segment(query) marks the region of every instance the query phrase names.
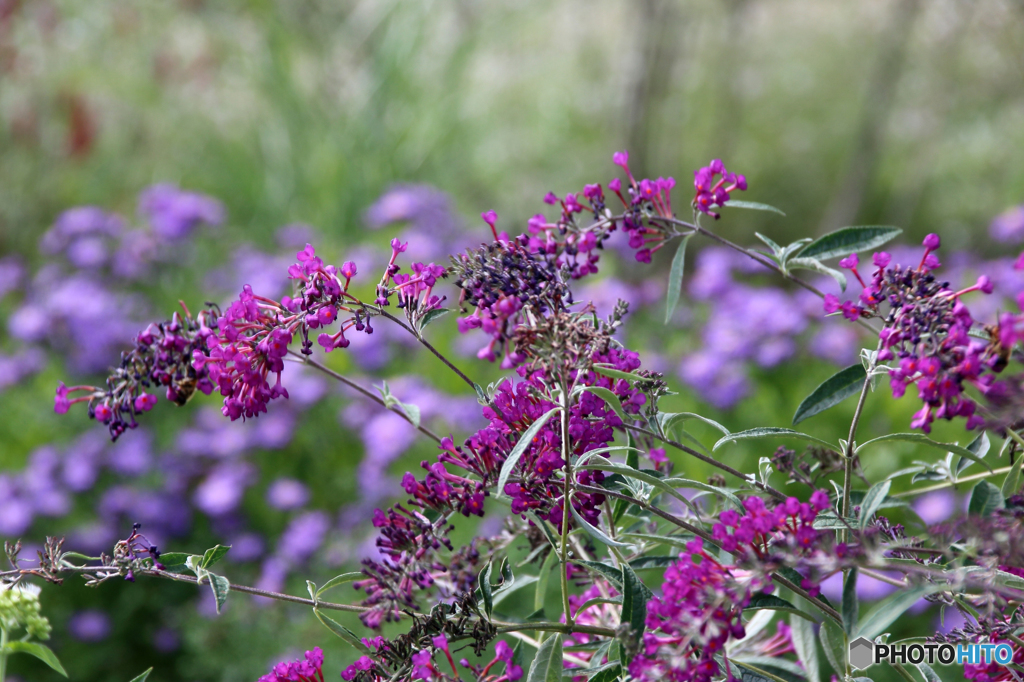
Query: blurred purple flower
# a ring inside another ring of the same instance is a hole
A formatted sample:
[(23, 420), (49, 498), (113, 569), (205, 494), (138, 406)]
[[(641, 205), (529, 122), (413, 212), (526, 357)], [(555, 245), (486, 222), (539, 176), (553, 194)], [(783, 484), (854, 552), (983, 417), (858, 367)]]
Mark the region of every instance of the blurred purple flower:
[(124, 222), (121, 217), (94, 206), (80, 206), (68, 210), (59, 215), (54, 224), (40, 239), (40, 249), (46, 254), (52, 255), (64, 251), (72, 241), (85, 236), (98, 236), (115, 237), (120, 234), (124, 227)]
[(301, 223), (292, 223), (284, 226), (278, 229), (275, 234), (277, 245), (283, 249), (299, 249), (303, 248), (305, 244), (314, 242), (318, 235), (317, 230), (313, 227), (307, 224)]
[(328, 515), (321, 511), (311, 511), (295, 517), (289, 524), (278, 540), (276, 555), (293, 565), (301, 564), (308, 560), (323, 544), (330, 526)]
[(265, 550), (265, 544), (262, 538), (258, 534), (249, 532), (234, 536), (230, 540), (227, 544), (231, 544), (231, 550), (227, 556), (227, 558), (236, 563), (241, 563), (255, 560), (262, 556)]
[(121, 438), (110, 448), (107, 459), (109, 468), (113, 471), (123, 476), (136, 477), (148, 471), (152, 465), (152, 434), (144, 427), (126, 434)]
[(161, 183), (149, 187), (140, 194), (138, 208), (139, 214), (148, 220), (154, 232), (165, 240), (174, 241), (187, 237), (196, 225), (203, 223), (215, 226), (220, 225), (225, 218), (223, 205), (215, 199), (198, 193), (182, 190), (173, 184)]
[(155, 650), (165, 654), (172, 653), (180, 648), (181, 640), (179, 635), (172, 629), (168, 627), (161, 627), (153, 634), (153, 645)]
[(0, 298), (2, 298), (8, 293), (21, 286), (25, 277), (25, 267), (17, 257), (9, 256), (10, 257), (0, 258)]
[(106, 613), (93, 609), (76, 612), (68, 621), (67, 626), (70, 633), (74, 638), (84, 642), (96, 642), (104, 640), (109, 636), (112, 629), (112, 621)]
[(1024, 240), (1024, 204), (1010, 208), (993, 219), (989, 227), (989, 235), (997, 241), (1007, 243), (1018, 243)]
[(214, 468), (197, 488), (192, 501), (198, 509), (211, 516), (219, 516), (234, 511), (240, 504), (246, 488), (253, 483), (254, 470), (251, 465), (244, 463), (230, 463), (220, 465)]
[(273, 508), (284, 511), (300, 508), (309, 502), (310, 496), (309, 489), (299, 481), (289, 478), (279, 478), (272, 483), (268, 489), (266, 496), (267, 503)]
[(44, 368), (47, 360), (45, 353), (39, 349), (33, 347), (21, 350), (11, 355), (0, 355), (0, 391), (20, 382), (24, 379), (37, 373)]
[(920, 496), (913, 502), (912, 508), (921, 518), (926, 525), (932, 525), (943, 521), (950, 517), (956, 510), (956, 496), (950, 489), (933, 491)]

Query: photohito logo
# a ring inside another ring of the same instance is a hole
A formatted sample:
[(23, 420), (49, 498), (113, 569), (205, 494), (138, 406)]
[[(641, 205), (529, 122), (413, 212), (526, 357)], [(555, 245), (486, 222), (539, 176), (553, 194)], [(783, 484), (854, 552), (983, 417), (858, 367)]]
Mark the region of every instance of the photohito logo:
[(881, 662), (918, 664), (924, 662), (929, 664), (940, 663), (945, 665), (954, 664), (977, 664), (994, 663), (1005, 666), (1011, 662), (1014, 652), (1008, 643), (992, 644), (950, 644), (922, 643), (900, 644), (877, 644), (865, 638), (861, 637), (849, 643), (849, 663), (854, 668), (860, 670)]

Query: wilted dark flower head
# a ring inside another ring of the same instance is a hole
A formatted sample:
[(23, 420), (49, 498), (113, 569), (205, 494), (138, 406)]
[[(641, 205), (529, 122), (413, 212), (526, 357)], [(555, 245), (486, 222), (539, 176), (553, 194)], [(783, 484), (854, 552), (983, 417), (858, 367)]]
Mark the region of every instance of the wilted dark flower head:
[[(126, 430), (137, 426), (136, 415), (151, 410), (157, 402), (157, 396), (146, 392), (146, 388), (164, 388), (166, 399), (183, 406), (197, 389), (208, 395), (214, 387), (203, 367), (193, 367), (192, 355), (205, 345), (207, 338), (216, 333), (218, 312), (214, 307), (200, 312), (194, 319), (185, 308), (184, 314), (175, 313), (168, 321), (151, 325), (137, 335), (135, 349), (122, 353), (120, 366), (113, 370), (106, 382), (106, 389), (92, 386), (79, 386), (67, 387), (60, 381), (55, 398), (55, 412), (63, 414), (75, 403), (88, 402), (89, 416), (107, 425), (114, 441)], [(75, 398), (69, 396), (76, 392), (83, 392), (82, 396)]]

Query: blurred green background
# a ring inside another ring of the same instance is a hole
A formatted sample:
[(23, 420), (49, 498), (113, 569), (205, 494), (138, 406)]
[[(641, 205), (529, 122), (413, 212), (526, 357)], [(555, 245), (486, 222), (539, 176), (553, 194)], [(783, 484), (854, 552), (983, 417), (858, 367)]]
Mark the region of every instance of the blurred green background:
[[(229, 219), (184, 263), (138, 285), (164, 310), (203, 296), (202, 272), (247, 242), (275, 252), (274, 232), (286, 223), (309, 223), (321, 232), (318, 248), (340, 263), (354, 243), (386, 243), (391, 234), (367, 232), (362, 214), (387, 187), (398, 182), (428, 182), (449, 193), (472, 225), (480, 211), (494, 208), (509, 231), (542, 208), (539, 200), (549, 189), (561, 194), (612, 177), (611, 151), (628, 148), (637, 175), (675, 175), (683, 205), (691, 171), (717, 157), (749, 179), (744, 199), (780, 206), (789, 216), (735, 211), (714, 225), (722, 234), (748, 245), (759, 230), (782, 242), (852, 224), (893, 224), (906, 228), (908, 244), (937, 231), (947, 247), (1005, 256), (985, 231), (992, 217), (1024, 198), (1024, 3), (1008, 0), (819, 0), (464, 2), (281, 0), (70, 1), (0, 0), (0, 256), (16, 254), (35, 267), (45, 263), (36, 242), (65, 208), (89, 203), (132, 216), (138, 192), (152, 182), (169, 181), (223, 200)], [(241, 598), (218, 620), (196, 615), (191, 588), (179, 585), (104, 585), (98, 593), (70, 584), (44, 590), (44, 607), (55, 624), (54, 646), (76, 680), (125, 680), (155, 664), (154, 680), (248, 680), (263, 674), (270, 656), (318, 644), (328, 649), (332, 677), (350, 655), (300, 608), (255, 608)], [(338, 425), (335, 406), (312, 411), (300, 436), (284, 451), (256, 456), (263, 477), (282, 472), (312, 481), (318, 507), (332, 511), (355, 492), (348, 474), (363, 455), (357, 439)], [(0, 469), (20, 470), (32, 448), (94, 428), (80, 413), (60, 420), (51, 413), (53, 385), (66, 374), (56, 358), (40, 376), (0, 397)], [(736, 430), (759, 425), (788, 425), (797, 402), (835, 369), (822, 361), (802, 359), (758, 374), (758, 394), (730, 412), (709, 410), (690, 389), (673, 399), (676, 406), (704, 410)], [(114, 610), (115, 630), (102, 644), (82, 644), (69, 638), (60, 623), (75, 609), (100, 604)], [(630, 338), (654, 339), (661, 352), (684, 355), (694, 330), (662, 326), (657, 306), (634, 320)], [(904, 430), (916, 406), (877, 395), (864, 422), (865, 431)], [(895, 445), (864, 467), (877, 476), (927, 453)], [(400, 359), (387, 373), (421, 371), (448, 391), (460, 390), (438, 367), (414, 357)], [(807, 424), (808, 432), (832, 438), (845, 432), (851, 404)], [(163, 618), (182, 635), (179, 647), (158, 655), (149, 640)], [(615, 271), (623, 279), (663, 278), (669, 258), (661, 253), (653, 273), (627, 262)], [(189, 417), (164, 409), (150, 421), (165, 440)], [(13, 671), (28, 681), (55, 679), (39, 665), (15, 659)], [(729, 453), (738, 468), (751, 467), (765, 451), (739, 445)], [(964, 441), (962, 426), (942, 424), (935, 437)], [(466, 360), (472, 375), (493, 381), (496, 368)], [(400, 472), (430, 454), (421, 446), (394, 466)], [(200, 527), (189, 541), (213, 545), (220, 538)], [(675, 457), (692, 479), (712, 473)], [(335, 569), (312, 567), (309, 575), (322, 583)], [(61, 532), (57, 520), (32, 531)], [(304, 593), (302, 580), (291, 580), (292, 593)], [(246, 504), (258, 515), (258, 496)]]

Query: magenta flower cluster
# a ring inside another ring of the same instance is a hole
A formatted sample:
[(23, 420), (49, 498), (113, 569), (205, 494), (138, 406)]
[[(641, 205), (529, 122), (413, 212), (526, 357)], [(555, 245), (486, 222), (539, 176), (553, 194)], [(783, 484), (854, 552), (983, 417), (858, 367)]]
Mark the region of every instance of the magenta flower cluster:
[[(829, 313), (840, 312), (852, 322), (866, 316), (883, 318), (878, 357), (879, 362), (897, 361), (889, 373), (893, 397), (902, 397), (909, 386), (914, 384), (924, 405), (914, 416), (910, 426), (929, 433), (934, 419), (964, 417), (968, 429), (979, 428), (985, 421), (976, 413), (977, 405), (964, 391), (970, 385), (985, 395), (1006, 363), (1003, 349), (1008, 349), (1024, 335), (1021, 328), (1024, 317), (1008, 313), (1000, 318), (998, 330), (986, 343), (969, 335), (976, 322), (961, 297), (972, 292), (993, 293), (993, 283), (983, 274), (974, 285), (954, 292), (931, 273), (941, 264), (934, 253), (940, 246), (939, 236), (930, 233), (924, 240), (925, 250), (918, 265), (907, 267), (893, 263), (890, 254), (883, 252), (874, 254), (872, 260), (875, 270), (869, 282), (865, 282), (858, 269), (859, 259), (855, 253), (839, 262), (841, 266), (851, 271), (864, 288), (858, 300), (841, 302), (832, 294), (825, 296), (825, 310)], [(888, 303), (888, 310), (882, 313), (880, 307)]]
[(259, 678), (258, 682), (325, 682), (322, 670), (324, 659), (323, 651), (319, 647), (315, 647), (311, 650), (305, 652), (304, 658), (292, 661), (279, 663), (273, 667), (270, 673)]
[(694, 171), (694, 186), (696, 191), (693, 203), (694, 209), (718, 219), (721, 215), (711, 210), (711, 208), (724, 206), (730, 198), (730, 193), (736, 190), (744, 191), (748, 188), (745, 175), (735, 174), (728, 171), (721, 160), (715, 159), (707, 166)]
[[(506, 381), (499, 386), (491, 406), (482, 408), (490, 423), (457, 447), (449, 437), (442, 439), (437, 463), (422, 462), (426, 475), (420, 480), (408, 471), (403, 478), (403, 487), (410, 496), (409, 507), (399, 504), (386, 511), (375, 510), (373, 523), (381, 532), (376, 544), (384, 556), (380, 561), (364, 561), (369, 579), (357, 583), (368, 595), (363, 604), (376, 607), (361, 616), (365, 623), (375, 625), (391, 618), (399, 607), (417, 605), (415, 593), (440, 583), (451, 584), (459, 566), (436, 562), (433, 554), (442, 546), (450, 548), (444, 525), (431, 522), (425, 513), (440, 514), (442, 519), (453, 513), (484, 516), (484, 502), (496, 485), (503, 464), (515, 445), (520, 434), (556, 405), (535, 395), (543, 386), (544, 376), (523, 366), (518, 371), (523, 380), (517, 383)], [(563, 465), (559, 420), (553, 418), (539, 431), (519, 461), (514, 479), (507, 483), (504, 492), (510, 499), (513, 514), (533, 512), (561, 529), (565, 489), (553, 476)], [(602, 399), (585, 391), (570, 409), (568, 429), (573, 443), (572, 457), (609, 445), (614, 439), (614, 429), (622, 426), (622, 421)], [(624, 380), (612, 379), (591, 371), (574, 377), (581, 386), (603, 386), (616, 394), (627, 412), (637, 413), (647, 398)], [(597, 522), (605, 496), (578, 492), (572, 498), (573, 509), (592, 524)], [(606, 354), (596, 354), (594, 360), (628, 372), (640, 367), (639, 355), (633, 351), (610, 349)], [(605, 476), (599, 471), (574, 471), (578, 484), (598, 485)], [(472, 584), (476, 577), (471, 573), (456, 582)], [(462, 471), (453, 474), (447, 465)]]
[(698, 538), (688, 543), (678, 560), (666, 569), (661, 596), (655, 596), (647, 603), (647, 617), (641, 652), (630, 663), (629, 672), (633, 677), (644, 682), (667, 679), (683, 682), (711, 682), (721, 671), (715, 656), (722, 653), (729, 639), (741, 639), (746, 635), (741, 614), (758, 585), (735, 574), (732, 567), (720, 563), (704, 549), (703, 541)]

